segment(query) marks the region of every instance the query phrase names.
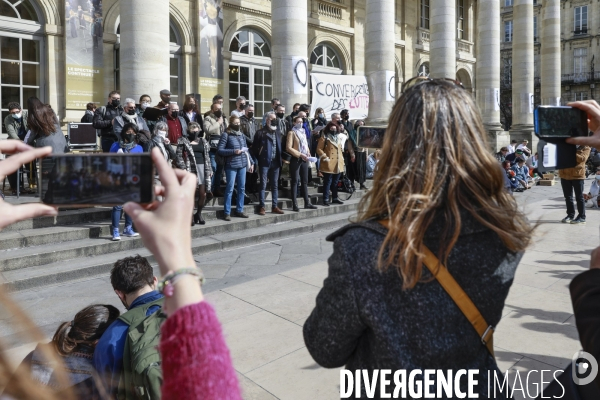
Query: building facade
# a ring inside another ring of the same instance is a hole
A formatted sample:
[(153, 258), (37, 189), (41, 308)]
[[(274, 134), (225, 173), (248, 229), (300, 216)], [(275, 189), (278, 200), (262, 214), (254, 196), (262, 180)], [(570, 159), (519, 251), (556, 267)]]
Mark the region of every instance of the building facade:
[[(600, 3), (589, 0), (555, 1), (559, 10), (557, 30), (559, 36), (558, 53), (561, 73), (560, 78), (560, 104), (564, 105), (571, 101), (595, 99), (599, 96), (600, 72), (596, 66), (597, 62), (600, 58)], [(503, 0), (501, 11), (502, 26), (501, 65), (501, 93), (502, 123), (505, 128), (510, 128), (512, 120), (512, 109), (513, 74), (519, 73), (518, 67), (514, 65), (512, 50), (513, 41), (514, 11), (513, 0)], [(541, 79), (544, 65), (542, 58), (544, 49), (543, 36), (543, 23), (545, 2), (539, 0), (534, 2), (533, 28), (534, 40), (534, 105), (549, 104), (541, 98), (544, 87)]]
[[(300, 96), (290, 96), (285, 74), (289, 72), (285, 62), (291, 57), (306, 58), (308, 72), (343, 75), (364, 75), (368, 77), (371, 97), (369, 115), (375, 115), (378, 109), (389, 110), (393, 102), (381, 100), (375, 87), (381, 79), (381, 65), (387, 63), (386, 70), (393, 70), (397, 94), (403, 82), (418, 74), (456, 78), (475, 95), (477, 78), (481, 80), (477, 93), (487, 126), (499, 126), (499, 114), (494, 106), (494, 91), (499, 89), (497, 67), (500, 63), (499, 0), (196, 0), (0, 0), (0, 110), (5, 118), (9, 101), (17, 101), (25, 105), (27, 98), (33, 95), (52, 105), (63, 123), (79, 120), (83, 113), (84, 98), (76, 104), (68, 100), (69, 79), (66, 71), (75, 61), (67, 48), (76, 42), (85, 56), (98, 41), (101, 48), (101, 79), (94, 80), (94, 90), (102, 95), (89, 100), (105, 105), (108, 92), (117, 89), (121, 91), (122, 99), (148, 93), (157, 104), (159, 89), (170, 88), (174, 100), (181, 101), (186, 94), (203, 93), (201, 109), (206, 110), (210, 100), (208, 94), (221, 93), (227, 100), (224, 108), (228, 114), (237, 96), (243, 95), (255, 105), (257, 116), (268, 110), (271, 97), (280, 97), (284, 102), (311, 102), (311, 90)], [(222, 78), (221, 85), (207, 91), (202, 73)], [(95, 13), (101, 8), (101, 33), (89, 34)], [(222, 47), (215, 53), (206, 31), (222, 40)], [(223, 25), (204, 30), (205, 22), (221, 16)], [(479, 50), (487, 66), (476, 73), (476, 58)], [(478, 51), (476, 38), (483, 44)]]

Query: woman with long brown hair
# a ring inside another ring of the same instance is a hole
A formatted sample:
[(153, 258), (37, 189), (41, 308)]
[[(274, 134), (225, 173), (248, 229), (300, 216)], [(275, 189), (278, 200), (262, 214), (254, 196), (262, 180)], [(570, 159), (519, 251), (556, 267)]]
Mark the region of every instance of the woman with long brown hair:
[(29, 129), (31, 133), (27, 143), (32, 145), (35, 141), (35, 147), (38, 148), (49, 146), (53, 149), (52, 154), (62, 154), (68, 152), (68, 146), (64, 135), (60, 127), (58, 119), (51, 107), (43, 103), (36, 97), (30, 97), (27, 102), (28, 106), (28, 117), (27, 121)]
[[(512, 198), (503, 188), (504, 182), (503, 172), (490, 152), (480, 114), (470, 94), (458, 84), (445, 80), (424, 78), (413, 81), (414, 85), (405, 91), (391, 112), (379, 164), (376, 170), (372, 189), (360, 203), (358, 222), (348, 225), (327, 238), (334, 243), (334, 253), (329, 259), (329, 274), (317, 298), (316, 307), (304, 325), (304, 339), (309, 352), (320, 365), (331, 368), (344, 366), (351, 371), (380, 369), (401, 370), (440, 370), (479, 369), (477, 389), (482, 397), (486, 397), (488, 371), (500, 373), (488, 343), (498, 322), (519, 261), (531, 238), (533, 229)], [(444, 270), (448, 272), (471, 300), (485, 321), (486, 332), (479, 334), (441, 284)], [(461, 389), (466, 390), (465, 379), (460, 382)]]

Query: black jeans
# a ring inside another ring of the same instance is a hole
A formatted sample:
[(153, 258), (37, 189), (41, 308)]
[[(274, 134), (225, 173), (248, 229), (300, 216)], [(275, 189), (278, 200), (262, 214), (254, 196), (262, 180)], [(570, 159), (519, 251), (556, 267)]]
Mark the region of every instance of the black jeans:
[(582, 179), (575, 180), (571, 180), (561, 179), (561, 184), (566, 202), (567, 210), (567, 216), (571, 218), (575, 218), (575, 211), (573, 203), (573, 190), (575, 194), (575, 198), (577, 205), (577, 210), (580, 217), (585, 218), (585, 202), (583, 197), (584, 185), (585, 181)]
[(298, 182), (301, 181), (301, 187), (303, 196), (305, 203), (306, 207), (310, 202), (308, 195), (308, 190), (307, 186), (308, 180), (308, 162), (305, 162), (301, 159), (296, 158), (292, 157), (289, 168), (290, 168), (291, 181), (292, 201), (294, 205), (297, 205), (297, 200)]
[(101, 137), (101, 147), (103, 152), (105, 153), (109, 153), (112, 146), (116, 141), (116, 138), (112, 137), (105, 136)]

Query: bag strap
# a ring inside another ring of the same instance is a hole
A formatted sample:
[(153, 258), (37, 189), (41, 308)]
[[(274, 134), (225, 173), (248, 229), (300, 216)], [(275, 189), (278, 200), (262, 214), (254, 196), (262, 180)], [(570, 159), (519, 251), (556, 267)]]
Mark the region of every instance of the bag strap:
[[(495, 358), (493, 346), (493, 339), (494, 327), (488, 324), (480, 312), (464, 290), (460, 286), (453, 277), (448, 270), (431, 251), (423, 244), (422, 249), (425, 254), (424, 264), (452, 299), (480, 336), (482, 344), (485, 345), (490, 354)], [(389, 220), (382, 220), (378, 222), (385, 227), (389, 229)]]

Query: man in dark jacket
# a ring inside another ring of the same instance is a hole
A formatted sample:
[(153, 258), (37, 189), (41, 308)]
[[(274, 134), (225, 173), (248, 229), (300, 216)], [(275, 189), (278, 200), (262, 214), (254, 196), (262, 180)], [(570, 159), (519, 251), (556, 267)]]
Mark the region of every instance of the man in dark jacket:
[(114, 142), (118, 140), (113, 129), (113, 122), (116, 117), (122, 114), (123, 110), (120, 104), (120, 95), (118, 91), (113, 91), (109, 93), (107, 105), (99, 108), (96, 111), (93, 118), (93, 127), (100, 130), (102, 152), (108, 153)]
[[(352, 151), (345, 150), (344, 155), (347, 175), (353, 187), (354, 187), (354, 181), (358, 182), (360, 186), (360, 189), (365, 190), (368, 188), (364, 185), (366, 178), (366, 154), (364, 150), (358, 147), (357, 142), (357, 135), (353, 125), (349, 119), (349, 111), (345, 109), (340, 112), (341, 120), (340, 122), (348, 135), (348, 139), (345, 146)], [(354, 156), (354, 161), (352, 161), (352, 156)]]
[(177, 103), (169, 103), (169, 112), (166, 117), (162, 117), (160, 120), (167, 123), (169, 129), (168, 133), (168, 137), (172, 145), (176, 145), (179, 138), (187, 134), (187, 124), (184, 118), (180, 116), (180, 112), (179, 107)]
[(252, 146), (251, 153), (257, 160), (261, 186), (260, 197), (260, 206), (259, 215), (265, 215), (265, 192), (267, 185), (267, 179), (270, 181), (272, 194), (272, 213), (277, 214), (285, 214), (278, 206), (278, 185), (279, 175), (282, 165), (282, 160), (281, 156), (282, 152), (281, 137), (277, 124), (277, 118), (274, 112), (268, 112), (266, 120), (266, 125), (256, 133)]
[[(8, 139), (19, 140), (23, 141), (25, 138), (28, 130), (27, 119), (28, 117), (27, 110), (22, 110), (21, 105), (15, 101), (8, 104), (9, 115), (4, 120), (4, 125), (8, 135)], [(8, 178), (13, 194), (16, 195), (18, 176), (16, 171), (13, 173), (8, 175)]]
[[(278, 128), (281, 133), (282, 137), (286, 137), (287, 133), (292, 130), (292, 126), (289, 121), (285, 117), (285, 106), (281, 104), (277, 106), (276, 113)], [(285, 139), (283, 142), (285, 143)]]
[(247, 147), (250, 147), (252, 145), (257, 129), (257, 123), (254, 117), (254, 107), (252, 104), (248, 104), (245, 110), (245, 114), (240, 117), (240, 130), (246, 136)]
[(160, 96), (161, 100), (155, 107), (155, 108), (162, 109), (166, 108), (169, 106), (171, 99), (171, 92), (167, 89), (165, 89), (160, 91)]

